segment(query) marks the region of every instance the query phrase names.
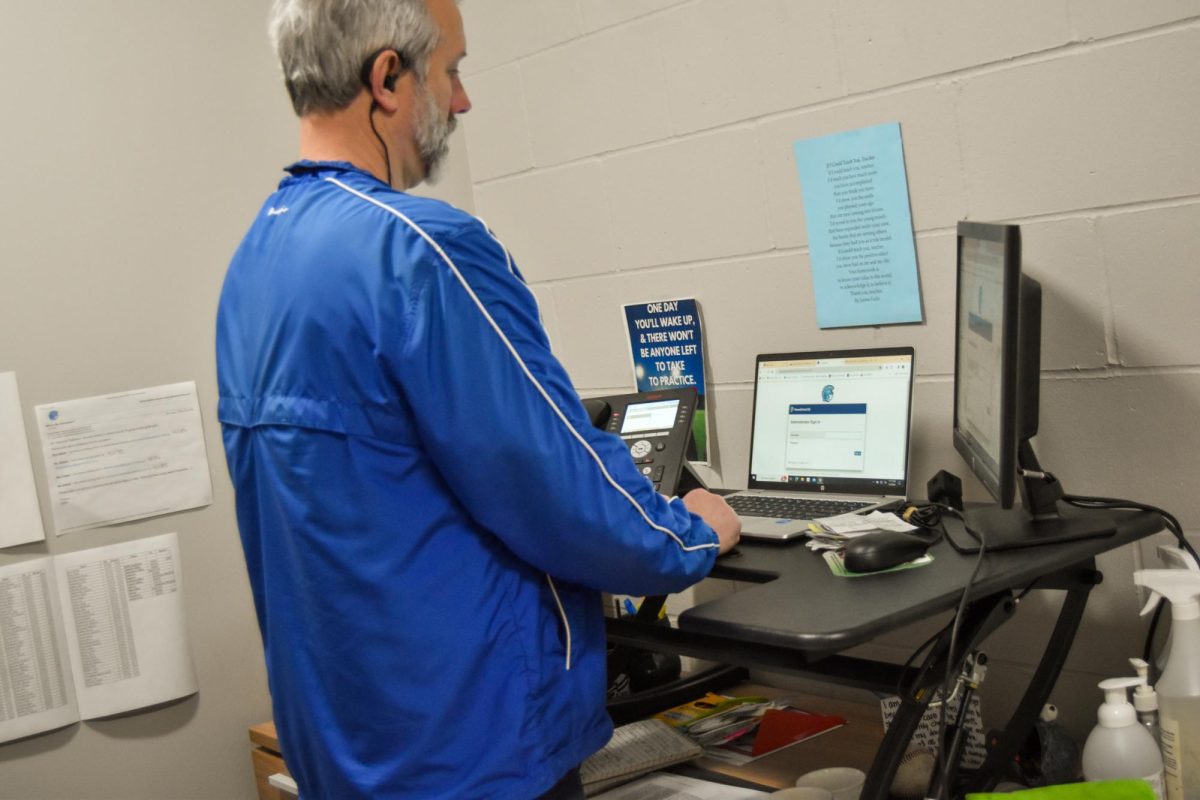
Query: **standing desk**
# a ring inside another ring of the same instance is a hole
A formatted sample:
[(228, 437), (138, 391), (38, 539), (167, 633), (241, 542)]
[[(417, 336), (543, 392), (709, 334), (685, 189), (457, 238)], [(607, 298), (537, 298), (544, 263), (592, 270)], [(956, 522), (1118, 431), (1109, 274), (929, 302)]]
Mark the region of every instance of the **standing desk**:
[[(968, 656), (989, 634), (1015, 614), (1021, 592), (1028, 590), (1063, 590), (1067, 593), (1042, 657), (1015, 712), (1002, 732), (989, 738), (985, 764), (960, 779), (974, 792), (993, 788), (1031, 730), (1056, 681), (1079, 627), (1090, 590), (1103, 579), (1095, 566), (1095, 556), (1160, 531), (1162, 524), (1158, 515), (1139, 511), (1088, 511), (1068, 507), (1063, 517), (1106, 516), (1117, 529), (1108, 537), (986, 554), (971, 593), (952, 653), (948, 628), (933, 642), (921, 664), (907, 667), (838, 654), (884, 633), (958, 607), (978, 556), (959, 553), (944, 539), (930, 549), (935, 561), (926, 567), (854, 578), (834, 577), (820, 555), (799, 544), (782, 545), (743, 540), (734, 556), (720, 559), (710, 577), (757, 584), (747, 589), (696, 606), (680, 614), (677, 629), (609, 617), (606, 622), (610, 642), (737, 665), (778, 669), (834, 683), (891, 694), (900, 689), (901, 705), (877, 752), (862, 793), (863, 800), (885, 800), (898, 764), (948, 665), (956, 676)], [(963, 546), (974, 544), (960, 528), (954, 538)]]

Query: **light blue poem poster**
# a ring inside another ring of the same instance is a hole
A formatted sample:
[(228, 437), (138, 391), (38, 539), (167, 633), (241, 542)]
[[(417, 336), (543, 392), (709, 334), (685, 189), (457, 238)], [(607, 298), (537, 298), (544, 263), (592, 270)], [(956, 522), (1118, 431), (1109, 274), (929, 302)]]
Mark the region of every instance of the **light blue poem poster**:
[(899, 123), (891, 123), (794, 142), (794, 150), (804, 202), (818, 323), (820, 328), (830, 328), (922, 322), (922, 312), (910, 207)]

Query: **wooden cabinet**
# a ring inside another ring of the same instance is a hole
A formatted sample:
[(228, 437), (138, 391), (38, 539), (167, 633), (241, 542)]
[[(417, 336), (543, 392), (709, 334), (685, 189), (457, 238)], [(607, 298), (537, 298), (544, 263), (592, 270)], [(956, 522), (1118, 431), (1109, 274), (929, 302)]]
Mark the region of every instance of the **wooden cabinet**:
[(260, 800), (295, 800), (295, 796), (269, 784), (268, 779), (272, 774), (282, 773), (290, 776), (280, 752), (276, 730), (273, 722), (267, 722), (249, 727), (249, 739), (255, 747), (251, 751), (251, 758)]

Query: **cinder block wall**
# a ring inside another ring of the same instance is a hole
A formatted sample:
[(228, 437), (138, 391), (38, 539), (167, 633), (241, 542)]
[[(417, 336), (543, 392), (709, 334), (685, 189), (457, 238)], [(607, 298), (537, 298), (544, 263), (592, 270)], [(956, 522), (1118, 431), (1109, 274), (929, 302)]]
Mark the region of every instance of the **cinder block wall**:
[[(475, 207), (512, 249), (540, 301), (556, 350), (584, 395), (626, 390), (631, 382), (620, 304), (669, 297), (697, 296), (704, 311), (720, 485), (743, 486), (747, 465), (753, 355), (759, 352), (895, 344), (917, 347), (913, 476), (917, 492), (938, 468), (968, 473), (951, 446), (955, 222), (961, 218), (1022, 223), (1027, 270), (1043, 282), (1045, 298), (1040, 458), (1074, 492), (1134, 498), (1170, 508), (1192, 532), (1200, 528), (1200, 327), (1195, 318), (1200, 291), (1200, 1), (1020, 0), (1013, 2), (814, 0), (464, 0), (469, 46), (467, 86), (476, 107), (464, 119)], [(791, 154), (792, 141), (895, 120), (902, 127), (926, 321), (922, 325), (823, 331), (816, 327), (802, 198)], [(1161, 538), (1102, 558), (1106, 581), (1094, 594), (1085, 627), (1054, 697), (1079, 736), (1093, 724), (1100, 678), (1129, 673), (1125, 659), (1140, 652), (1144, 628), (1130, 574)], [(984, 693), (987, 722), (996, 724), (1042, 648), (1059, 601), (1055, 593), (1034, 593), (1023, 602), (1017, 620), (987, 642), (993, 665)], [(862, 649), (864, 654), (902, 660), (942, 619)], [(983, 490), (968, 478), (968, 497), (983, 499)]]

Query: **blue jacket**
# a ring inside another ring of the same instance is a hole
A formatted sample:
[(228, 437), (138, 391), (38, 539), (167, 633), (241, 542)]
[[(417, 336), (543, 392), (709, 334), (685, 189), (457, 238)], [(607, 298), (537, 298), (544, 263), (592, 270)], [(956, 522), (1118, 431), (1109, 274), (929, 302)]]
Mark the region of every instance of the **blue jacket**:
[(265, 203), (228, 268), (218, 314), (219, 414), (283, 752), (304, 798), (529, 798), (540, 794), (607, 741), (605, 647), (600, 590), (637, 595), (675, 592), (708, 575), (717, 553), (716, 534), (677, 499), (656, 494), (618, 438), (593, 428), (566, 373), (552, 354), (534, 300), (505, 249), (480, 221), (444, 203), (400, 193), (348, 164), (300, 162)]

